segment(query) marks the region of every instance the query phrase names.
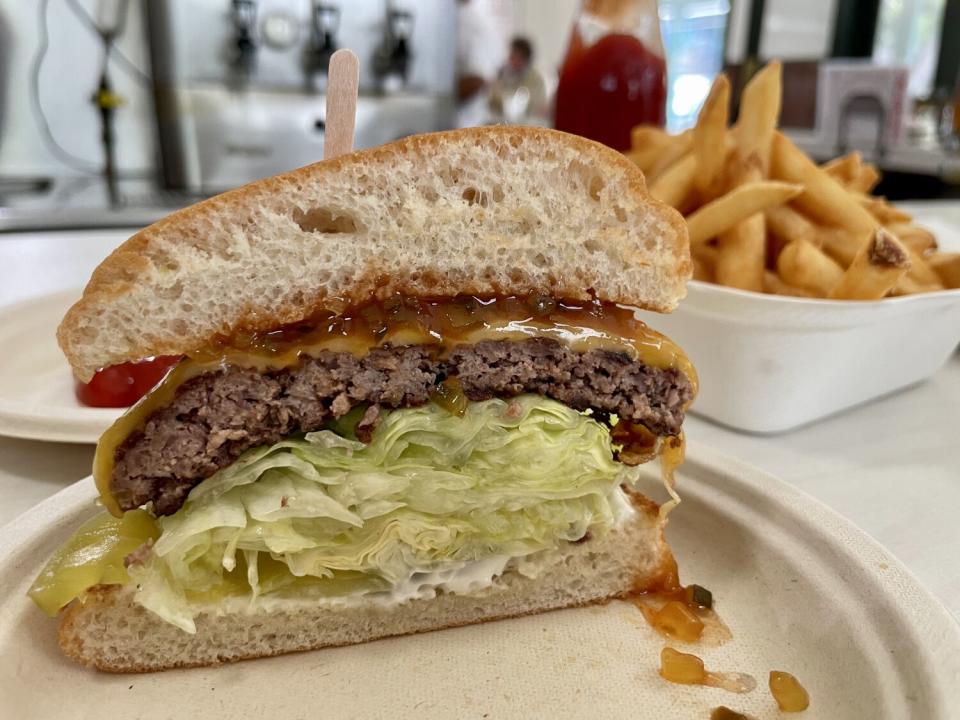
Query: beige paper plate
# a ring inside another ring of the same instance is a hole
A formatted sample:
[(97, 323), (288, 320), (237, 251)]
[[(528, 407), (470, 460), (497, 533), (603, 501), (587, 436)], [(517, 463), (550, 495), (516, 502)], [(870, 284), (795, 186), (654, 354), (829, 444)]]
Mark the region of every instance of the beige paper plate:
[(102, 433), (122, 413), (121, 409), (90, 408), (79, 403), (75, 396), (71, 370), (57, 344), (55, 334), (57, 326), (68, 308), (80, 295), (80, 290), (71, 290), (26, 301), (0, 309), (0, 346), (4, 349), (0, 356), (0, 435), (57, 442), (96, 443)]
[(62, 658), (55, 644), (55, 623), (37, 610), (23, 594), (47, 556), (93, 508), (94, 487), (88, 478), (49, 499), (0, 532), (0, 568), (6, 589), (0, 605), (0, 715), (11, 718), (334, 718), (688, 718), (706, 720), (712, 708), (722, 704), (760, 718), (781, 718), (765, 684), (772, 668), (796, 674), (810, 691), (812, 705), (800, 718), (955, 719), (960, 702), (960, 625), (891, 555), (855, 527), (819, 503), (762, 472), (695, 445), (682, 472), (680, 488), (685, 500), (672, 517), (669, 534), (685, 580), (712, 588), (720, 614), (733, 631), (734, 639), (721, 647), (693, 646), (710, 669), (746, 672), (758, 678), (757, 690), (742, 696), (711, 688), (669, 685), (655, 673), (663, 640), (645, 625), (635, 607), (622, 602), (348, 647), (206, 669), (114, 677), (85, 670)]

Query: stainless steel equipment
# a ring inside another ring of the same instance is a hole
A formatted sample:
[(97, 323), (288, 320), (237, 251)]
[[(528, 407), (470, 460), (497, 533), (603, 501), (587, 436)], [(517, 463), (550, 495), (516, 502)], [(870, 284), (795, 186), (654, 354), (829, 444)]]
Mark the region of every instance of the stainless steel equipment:
[(337, 6), (324, 4), (313, 0), (309, 25), (310, 29), (310, 41), (305, 51), (304, 58), (304, 71), (307, 89), (313, 89), (317, 88), (317, 78), (322, 78), (321, 88), (325, 83), (325, 77), (331, 56), (338, 48), (336, 37), (339, 28), (340, 16), (340, 10)]
[(211, 193), (323, 158), (326, 63), (337, 47), (350, 47), (361, 59), (360, 96), (358, 100), (355, 146), (369, 147), (410, 134), (449, 127), (452, 120), (457, 4), (451, 0), (152, 0), (146, 5), (164, 181), (167, 188)]

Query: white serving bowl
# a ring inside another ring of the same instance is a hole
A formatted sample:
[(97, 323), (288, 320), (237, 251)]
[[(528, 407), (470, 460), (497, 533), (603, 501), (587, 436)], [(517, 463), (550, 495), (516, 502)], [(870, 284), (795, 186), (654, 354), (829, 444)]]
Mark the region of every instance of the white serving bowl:
[(684, 349), (699, 372), (700, 390), (691, 412), (739, 430), (766, 434), (785, 431), (927, 379), (945, 363), (960, 342), (960, 289), (866, 302), (821, 300), (758, 294), (692, 280), (688, 285), (688, 296), (670, 316), (639, 312), (640, 318), (671, 338)]

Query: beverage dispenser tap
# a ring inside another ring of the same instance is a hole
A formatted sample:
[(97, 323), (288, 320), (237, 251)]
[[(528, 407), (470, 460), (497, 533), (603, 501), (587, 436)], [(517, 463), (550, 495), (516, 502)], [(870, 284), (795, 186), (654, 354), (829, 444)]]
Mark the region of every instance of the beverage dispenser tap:
[(255, 70), (257, 51), (257, 42), (255, 36), (255, 31), (257, 16), (257, 7), (256, 0), (232, 0), (232, 8), (231, 17), (234, 29), (230, 65), (235, 74), (242, 79), (248, 78)]
[(385, 91), (394, 90), (406, 84), (410, 62), (412, 58), (411, 41), (414, 16), (411, 11), (388, 8), (384, 36), (374, 55), (373, 62), (373, 71), (380, 89)]
[(310, 21), (310, 41), (305, 51), (304, 62), (305, 79), (308, 89), (315, 89), (318, 75), (325, 77), (331, 56), (337, 49), (336, 35), (339, 29), (340, 13), (339, 7), (323, 3), (313, 0)]
[(101, 124), (101, 137), (104, 153), (104, 163), (103, 174), (111, 207), (118, 207), (121, 202), (118, 186), (118, 176), (116, 166), (115, 112), (124, 103), (124, 99), (113, 88), (109, 73), (109, 61), (114, 43), (124, 30), (129, 0), (98, 0), (95, 25), (102, 42), (103, 51), (99, 83), (91, 98), (99, 113)]

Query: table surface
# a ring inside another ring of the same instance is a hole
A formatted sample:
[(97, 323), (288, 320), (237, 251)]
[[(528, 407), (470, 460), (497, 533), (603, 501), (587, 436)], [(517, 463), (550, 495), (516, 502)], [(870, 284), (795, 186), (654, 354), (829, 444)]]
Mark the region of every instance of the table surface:
[[(691, 441), (710, 445), (786, 480), (844, 515), (890, 550), (959, 618), (960, 614), (960, 564), (956, 559), (960, 544), (960, 522), (956, 521), (960, 498), (960, 356), (956, 355), (928, 382), (791, 432), (772, 436), (753, 436), (735, 432), (693, 416), (684, 425)], [(80, 286), (100, 259), (130, 233), (112, 230), (59, 233), (0, 234), (0, 305)], [(0, 526), (50, 495), (89, 474), (93, 447), (0, 438)], [(912, 209), (960, 231), (960, 203), (912, 205)]]

